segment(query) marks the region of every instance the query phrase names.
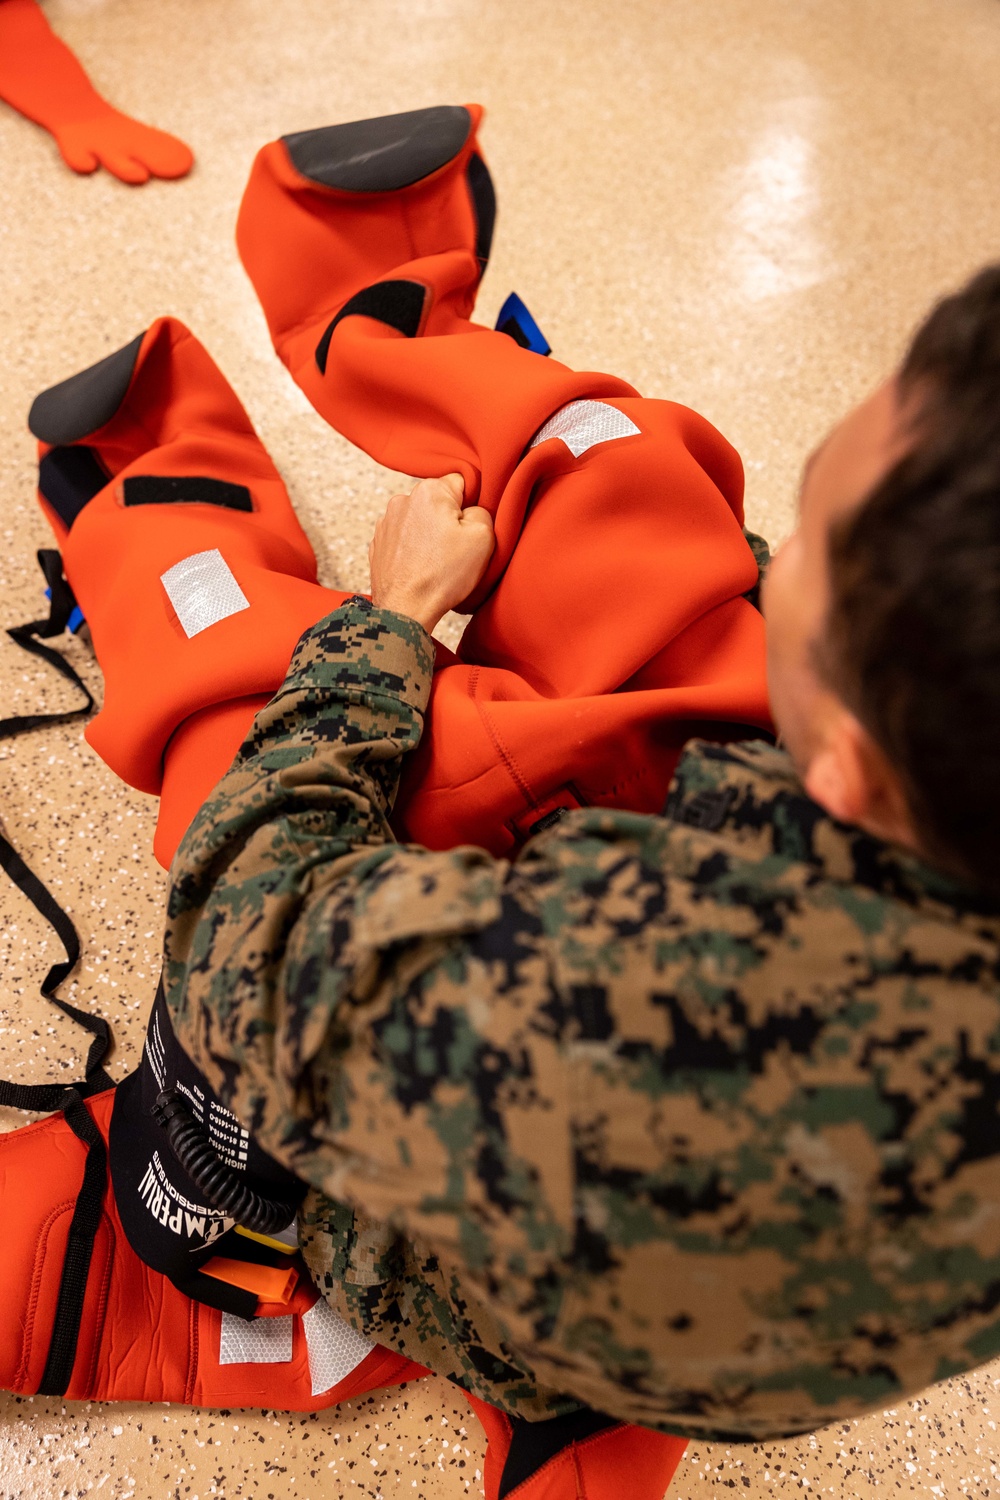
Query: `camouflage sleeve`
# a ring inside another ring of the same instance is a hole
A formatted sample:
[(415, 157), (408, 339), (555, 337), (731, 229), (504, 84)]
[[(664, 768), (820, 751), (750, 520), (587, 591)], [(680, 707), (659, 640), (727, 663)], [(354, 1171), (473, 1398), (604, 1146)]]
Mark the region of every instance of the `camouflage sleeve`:
[(758, 569), (758, 578), (756, 584), (745, 596), (755, 608), (760, 609), (760, 592), (766, 578), (771, 558), (770, 548), (766, 539), (744, 526), (743, 531), (744, 536), (753, 553)]
[(238, 1034), (253, 1035), (252, 1057), (270, 1074), (274, 1063), (272, 1041), (284, 1002), (285, 947), (300, 922), (327, 948), (324, 899), (339, 882), (362, 881), (395, 847), (388, 821), (404, 755), (419, 743), (433, 666), (433, 642), (418, 624), (356, 598), (304, 633), (281, 689), (257, 717), (232, 766), (185, 834), (171, 869), (164, 975), (176, 1026), (193, 1056), (239, 1051)]
[(172, 864), (165, 949), (165, 988), (178, 1038), (232, 1109), (247, 1122), (262, 1146), (306, 1178), (334, 1192), (348, 1162), (370, 1174), (386, 1140), (401, 1141), (378, 1110), (377, 1069), (392, 1075), (393, 1014), (416, 975), (443, 961), (446, 938), (481, 926), (497, 914), (497, 865), (484, 851), (470, 848), (439, 855), (396, 845), (388, 823), (403, 758), (419, 741), (433, 666), (433, 643), (418, 624), (355, 599), (309, 630), (297, 646), (285, 683), (256, 720), (232, 767), (189, 829)]
[[(283, 687), (258, 715), (230, 770), (192, 824), (177, 858), (175, 874), (207, 851), (229, 847), (252, 836), (252, 829), (288, 815), (298, 819), (309, 810), (309, 827), (334, 833), (339, 850), (359, 844), (382, 844), (392, 839), (387, 822), (398, 785), (402, 756), (419, 744), (434, 662), (434, 642), (415, 621), (376, 608), (359, 595), (305, 633), (295, 649)], [(273, 846), (274, 859), (282, 863), (286, 852), (278, 841)]]

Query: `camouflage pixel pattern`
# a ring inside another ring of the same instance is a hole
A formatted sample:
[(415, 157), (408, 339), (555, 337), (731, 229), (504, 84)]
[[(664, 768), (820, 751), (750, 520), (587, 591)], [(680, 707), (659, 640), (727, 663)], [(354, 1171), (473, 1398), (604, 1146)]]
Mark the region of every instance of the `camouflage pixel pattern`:
[(433, 645), (415, 623), (354, 600), (303, 636), (284, 683), (185, 839), (173, 867), (164, 978), (179, 1040), (263, 1147), (311, 1183), (302, 1230), (305, 1254), (327, 1298), (354, 1325), (510, 1411), (537, 1418), (583, 1403), (624, 1419), (684, 1434), (763, 1438), (800, 1432), (891, 1402), (1000, 1353), (1000, 912), (912, 857), (831, 821), (803, 792), (784, 753), (763, 744), (691, 744), (678, 769), (664, 819), (595, 809), (571, 814), (506, 864), (472, 848), (437, 854), (393, 844), (387, 821), (403, 755), (417, 743), (429, 688)]

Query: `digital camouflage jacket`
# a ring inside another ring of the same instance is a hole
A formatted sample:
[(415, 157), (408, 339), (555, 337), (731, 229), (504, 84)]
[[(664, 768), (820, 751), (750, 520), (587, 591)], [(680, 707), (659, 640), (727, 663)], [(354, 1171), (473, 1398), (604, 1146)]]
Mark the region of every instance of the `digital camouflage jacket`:
[(417, 744), (429, 688), (433, 644), (416, 623), (353, 600), (304, 635), (284, 683), (183, 842), (173, 868), (164, 978), (180, 1042), (266, 1149), (312, 1184), (300, 1225), (305, 1255), (329, 1302), (354, 1325), (510, 1411), (537, 1418), (584, 1403), (620, 1418), (683, 1433), (755, 1438), (796, 1433), (894, 1400), (1000, 1353), (1000, 915), (994, 906), (902, 853), (830, 820), (803, 792), (784, 753), (763, 744), (692, 744), (681, 761), (662, 819), (597, 809), (572, 813), (506, 863), (471, 847), (440, 854), (394, 844), (387, 822), (403, 756)]

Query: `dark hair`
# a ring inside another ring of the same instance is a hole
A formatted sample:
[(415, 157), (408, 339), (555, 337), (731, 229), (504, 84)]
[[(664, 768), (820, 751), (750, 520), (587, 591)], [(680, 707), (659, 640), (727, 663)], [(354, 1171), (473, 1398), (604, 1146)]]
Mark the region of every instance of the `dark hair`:
[(982, 270), (964, 289), (938, 304), (915, 336), (899, 376), (900, 401), (913, 409), (913, 445), (854, 513), (833, 527), (830, 542), (831, 603), (822, 657), (828, 677), (899, 773), (922, 844), (932, 859), (995, 893), (1000, 892), (1000, 265)]

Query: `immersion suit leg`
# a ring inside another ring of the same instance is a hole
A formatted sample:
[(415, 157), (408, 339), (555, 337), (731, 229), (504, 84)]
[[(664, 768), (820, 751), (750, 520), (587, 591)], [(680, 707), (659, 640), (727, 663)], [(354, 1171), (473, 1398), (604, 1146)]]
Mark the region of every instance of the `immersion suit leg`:
[[(235, 1200), (276, 1190), (293, 1199), (303, 1189), (263, 1156), (177, 1051), (161, 1001), (154, 1006), (140, 1069), (85, 1104), (111, 1173), (89, 1171), (93, 1158), (61, 1114), (0, 1139), (0, 1213), (6, 1226), (2, 1289), (11, 1317), (0, 1321), (0, 1385), (25, 1394), (42, 1390), (76, 1399), (171, 1400), (203, 1405), (260, 1405), (307, 1411), (425, 1373), (422, 1367), (361, 1337), (319, 1299), (291, 1246), (247, 1234)], [(176, 320), (162, 319), (129, 346), (37, 398), (29, 422), (41, 445), (39, 499), (61, 546), (66, 574), (88, 621), (107, 690), (87, 737), (109, 765), (132, 784), (162, 796), (156, 850), (165, 864), (194, 812), (228, 765), (258, 709), (281, 683), (298, 635), (346, 597), (317, 585), (313, 552), (293, 513), (284, 486), (231, 389), (199, 343)], [(234, 1207), (223, 1209), (183, 1167), (153, 1108), (165, 1087), (182, 1096), (214, 1151), (230, 1150)], [(80, 1263), (84, 1236), (69, 1234), (80, 1208), (96, 1232)], [(84, 1287), (82, 1303), (69, 1320), (63, 1287)]]
[(166, 865), (192, 817), (230, 763), (256, 712), (280, 685), (299, 635), (348, 596), (318, 586), (314, 553), (293, 512), (285, 487), (233, 391), (203, 347), (179, 321), (165, 317), (126, 347), (37, 397), (28, 422), (40, 443), (39, 499), (61, 547), (67, 577), (89, 626), (105, 682), (104, 706), (85, 732), (95, 751), (129, 784), (162, 797), (154, 851)]
[[(167, 828), (184, 826), (174, 808), (225, 768), (261, 696), (251, 690), (277, 686), (298, 633), (340, 601), (316, 585), (312, 553), (292, 514), (285, 491), (232, 394), (200, 345), (180, 325), (165, 319), (125, 351), (38, 399), (31, 424), (43, 443), (39, 496), (63, 550), (67, 576), (87, 616), (106, 679), (106, 702), (88, 734), (96, 749), (127, 779), (155, 792), (160, 774)], [(240, 1285), (210, 1280), (216, 1250), (239, 1250), (227, 1221), (217, 1239), (192, 1185), (164, 1158), (157, 1181), (149, 1108), (169, 1061), (165, 1017), (157, 1006), (141, 1070), (87, 1106), (110, 1149), (112, 1163), (66, 1395), (81, 1399), (165, 1399), (234, 1405), (260, 1400), (289, 1409), (314, 1409), (368, 1389), (421, 1376), (423, 1367), (359, 1338), (300, 1281), (299, 1304), (263, 1304)], [(54, 1326), (74, 1191), (78, 1191), (81, 1147), (60, 1115), (1, 1141), (4, 1183), (33, 1179), (36, 1213), (19, 1216), (23, 1235), (4, 1262), (9, 1306), (35, 1308), (23, 1337), (21, 1319), (0, 1328), (0, 1382), (23, 1393), (37, 1391)], [(552, 1424), (535, 1433), (478, 1402), (490, 1441), (490, 1474), (521, 1473), (533, 1496), (567, 1494), (567, 1480), (611, 1441), (624, 1442), (631, 1461), (656, 1451), (650, 1498), (667, 1483), (660, 1450), (674, 1441), (614, 1424), (607, 1435), (551, 1446)], [(221, 632), (252, 606), (271, 634), (245, 650), (246, 632)], [(172, 593), (164, 580), (179, 566), (194, 573), (188, 595)], [(248, 1335), (230, 1304), (267, 1321), (267, 1334)], [(185, 1095), (220, 1113), (205, 1088), (189, 1082)], [(252, 1351), (267, 1345), (266, 1395)], [(196, 657), (189, 648), (197, 640), (220, 647)], [(184, 1269), (198, 1263), (197, 1287)]]
[(466, 1396), (487, 1433), (488, 1445), (484, 1469), (485, 1500), (616, 1500), (626, 1489), (632, 1500), (662, 1500), (688, 1443), (684, 1439), (615, 1421), (587, 1410), (537, 1423), (513, 1419), (472, 1395)]
[[(4, 1225), (2, 1270), (3, 1314), (0, 1318), (0, 1388), (24, 1395), (63, 1395), (72, 1400), (167, 1401), (214, 1407), (265, 1406), (310, 1413), (376, 1388), (423, 1376), (424, 1369), (400, 1355), (364, 1340), (333, 1314), (304, 1277), (288, 1305), (261, 1305), (252, 1325), (215, 1307), (192, 1301), (136, 1255), (123, 1231), (110, 1181), (97, 1206), (99, 1218), (78, 1325), (69, 1328), (59, 1296), (71, 1225), (87, 1150), (60, 1113), (0, 1137), (0, 1221)], [(107, 1090), (87, 1101), (85, 1107), (106, 1146), (116, 1090)], [(53, 1339), (69, 1342), (64, 1378), (45, 1385)]]
[(491, 181), (477, 143), (478, 106), (430, 109), (287, 136), (258, 153), (241, 208), (237, 233), (239, 252), (259, 295), (277, 352), (321, 415), (381, 462), (419, 477), (461, 472), (468, 500), (488, 508), (498, 540), (486, 577), (463, 607), (475, 611), (454, 664), (436, 673), (425, 739), (407, 768), (395, 819), (400, 832), (436, 848), (470, 840), (507, 854), (552, 810), (587, 802), (659, 812), (682, 743), (708, 724), (768, 727), (763, 624), (745, 595), (757, 584), (757, 565), (742, 532), (742, 469), (735, 451), (703, 417), (674, 403), (642, 399), (623, 381), (600, 373), (577, 373), (469, 320), (492, 235), (494, 204)]
[[(461, 471), (468, 501), (487, 506), (494, 518), (498, 545), (486, 578), (467, 606), (479, 609), (461, 647), (462, 662), (437, 671), (425, 738), (414, 761), (402, 819), (407, 832), (434, 846), (470, 838), (505, 853), (567, 789), (576, 800), (622, 800), (631, 806), (661, 806), (673, 760), (661, 721), (711, 717), (768, 723), (757, 612), (740, 596), (756, 583), (757, 568), (742, 534), (742, 472), (734, 450), (701, 418), (669, 403), (645, 402), (612, 376), (576, 374), (468, 321), (492, 232), (492, 188), (474, 136), (480, 110), (426, 110), (287, 137), (259, 153), (241, 209), (237, 243), (267, 317), (275, 347), (297, 382), (328, 421), (383, 463), (423, 477)], [(619, 1495), (624, 1475), (636, 1500), (661, 1500), (686, 1442), (584, 1412), (548, 1423), (523, 1424), (470, 1397), (488, 1431), (487, 1500), (596, 1500)], [(647, 756), (655, 763), (646, 785), (640, 780)]]

